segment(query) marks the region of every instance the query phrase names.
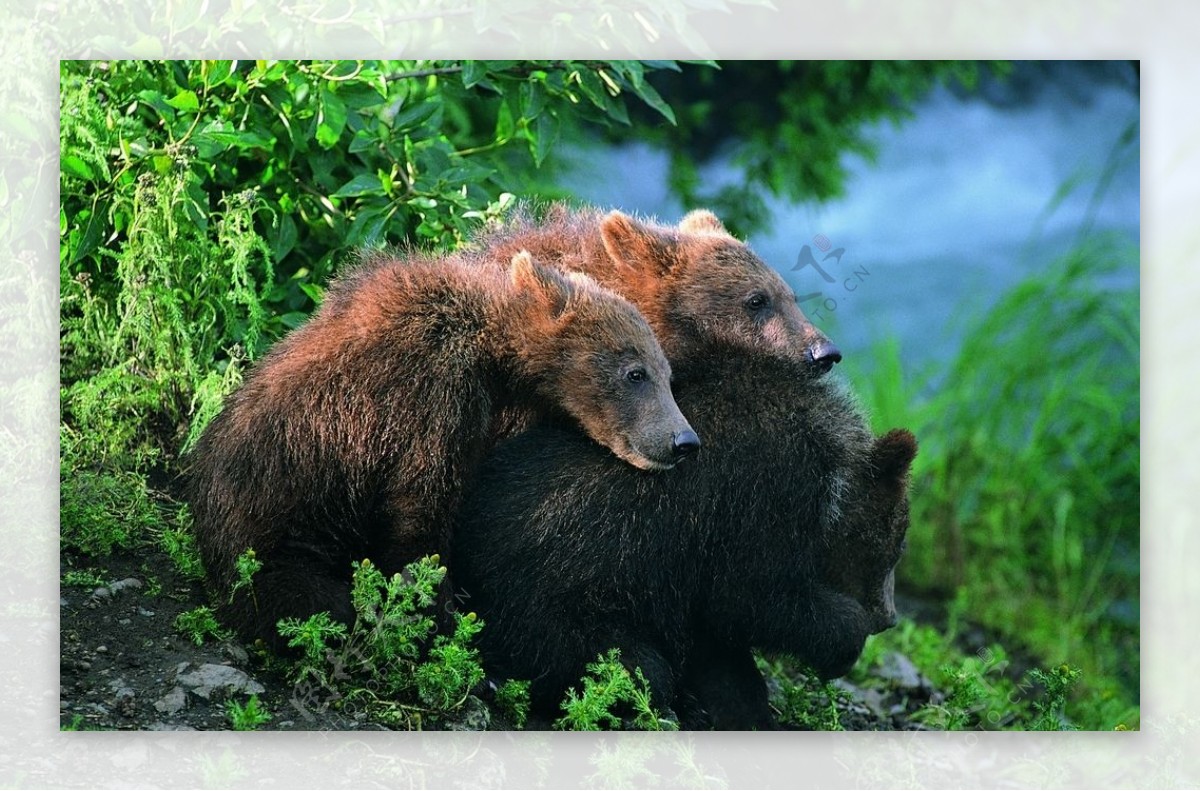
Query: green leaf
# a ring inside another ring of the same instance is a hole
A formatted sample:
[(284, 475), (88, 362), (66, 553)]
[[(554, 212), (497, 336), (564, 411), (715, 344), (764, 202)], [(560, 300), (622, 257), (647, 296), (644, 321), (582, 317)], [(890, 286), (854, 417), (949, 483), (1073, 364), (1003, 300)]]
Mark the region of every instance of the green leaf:
[(422, 125), (441, 109), (441, 99), (430, 98), (419, 102), (403, 110), (396, 115), (392, 123), (393, 129), (398, 131), (411, 129)]
[(302, 325), (308, 319), (308, 314), (303, 312), (295, 311), (282, 314), (279, 318), (280, 322), (286, 327), (290, 329), (294, 329)]
[(320, 285), (315, 283), (305, 282), (300, 282), (299, 287), (316, 305), (320, 305), (323, 300), (325, 289)]
[(364, 128), (355, 133), (349, 145), (348, 149), (349, 153), (359, 153), (363, 151), (377, 149), (380, 142), (378, 134), (375, 130)]
[(384, 189), (378, 174), (359, 174), (346, 183), (329, 197), (354, 197), (371, 194), (384, 194)]
[(525, 81), (520, 88), (520, 105), (522, 117), (532, 120), (538, 117), (545, 107), (545, 93), (534, 81)]
[(289, 215), (282, 215), (281, 219), (274, 226), (269, 241), (274, 263), (279, 263), (296, 245), (298, 238), (298, 231), (294, 220)]
[(352, 246), (367, 245), (372, 245), (379, 240), (387, 220), (386, 213), (386, 207), (373, 207), (359, 212), (352, 223), (347, 236), (347, 244)]
[(472, 88), (486, 77), (488, 67), (488, 63), (484, 61), (471, 60), (462, 62), (462, 79), (464, 88)]
[(652, 108), (656, 110), (666, 118), (672, 125), (676, 125), (676, 121), (675, 116), (672, 110), (661, 97), (655, 88), (647, 82), (643, 82), (640, 87), (635, 88), (635, 93)]
[(559, 128), (558, 120), (553, 112), (544, 112), (533, 123), (533, 133), (530, 138), (531, 149), (536, 165), (540, 166), (557, 139)]
[(218, 60), (214, 61), (204, 61), (202, 67), (205, 88), (211, 88), (221, 84), (227, 80), (232, 73), (234, 61), (230, 60)]
[(69, 155), (62, 158), (61, 163), (61, 170), (65, 173), (72, 175), (85, 180), (91, 180), (95, 177), (92, 168), (78, 156), (73, 155)]
[(316, 137), (318, 144), (327, 149), (333, 148), (337, 143), (346, 125), (347, 117), (347, 110), (345, 105), (339, 97), (327, 88), (322, 88), (321, 95), (321, 117), (316, 132)]
[(197, 112), (199, 109), (199, 103), (197, 95), (193, 91), (187, 90), (182, 90), (172, 98), (166, 100), (166, 104), (182, 112)]
[(580, 90), (597, 108), (604, 109), (607, 92), (599, 76), (593, 71), (589, 69), (582, 69), (578, 72), (579, 78), (578, 83)]
[(198, 131), (194, 139), (197, 144), (209, 143), (219, 151), (232, 146), (242, 150), (253, 149), (271, 150), (273, 139), (257, 132), (237, 130), (230, 127), (222, 121), (212, 121)]
[(107, 219), (109, 202), (105, 201), (98, 204), (95, 210), (89, 212), (86, 223), (76, 245), (71, 253), (69, 264), (73, 265), (96, 250), (102, 241)]

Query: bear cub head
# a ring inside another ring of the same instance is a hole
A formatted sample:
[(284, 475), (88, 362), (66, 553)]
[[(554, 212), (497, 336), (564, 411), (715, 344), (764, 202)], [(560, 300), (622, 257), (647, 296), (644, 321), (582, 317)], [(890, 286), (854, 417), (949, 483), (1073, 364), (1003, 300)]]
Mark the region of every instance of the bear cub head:
[(676, 228), (648, 225), (615, 210), (601, 220), (601, 234), (606, 252), (624, 271), (626, 285), (623, 292), (637, 303), (658, 330), (667, 355), (677, 362), (686, 359), (687, 351), (715, 343), (740, 352), (767, 355), (802, 364), (813, 375), (825, 374), (842, 358), (838, 349), (808, 320), (797, 305), (795, 292), (780, 277), (744, 244), (733, 237), (714, 214), (705, 210), (695, 210), (686, 215)]
[(526, 250), (514, 255), (509, 271), (513, 287), (526, 304), (528, 321), (522, 329), (519, 353), (534, 378), (539, 395), (574, 417), (589, 436), (635, 467), (647, 470), (668, 469), (701, 446), (699, 438), (677, 406), (671, 391), (671, 368), (650, 325), (632, 304), (581, 273), (563, 273), (537, 264)]

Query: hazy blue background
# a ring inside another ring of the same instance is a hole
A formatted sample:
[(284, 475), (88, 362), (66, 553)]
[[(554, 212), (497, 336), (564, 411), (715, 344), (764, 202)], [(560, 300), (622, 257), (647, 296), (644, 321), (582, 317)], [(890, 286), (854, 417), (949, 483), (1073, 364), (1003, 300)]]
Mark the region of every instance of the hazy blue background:
[[(953, 356), (966, 320), (1071, 245), (1087, 222), (1096, 231), (1113, 230), (1138, 242), (1140, 212), (1138, 100), (1132, 65), (1120, 63), (1018, 64), (1006, 84), (987, 80), (981, 91), (965, 95), (938, 87), (915, 108), (915, 117), (897, 127), (888, 122), (871, 128), (879, 149), (876, 163), (849, 156), (845, 197), (825, 204), (798, 205), (766, 196), (772, 215), (771, 232), (751, 236), (748, 242), (766, 261), (781, 271), (799, 295), (820, 291), (837, 302), (835, 310), (816, 310), (819, 301), (804, 302), (805, 311), (848, 354), (860, 354), (881, 337), (895, 335), (913, 367)], [(563, 186), (587, 202), (653, 215), (673, 223), (687, 210), (667, 189), (667, 155), (642, 144), (575, 149)], [(845, 255), (821, 264), (838, 282), (828, 284), (810, 267), (792, 272), (803, 245), (810, 245), (819, 263), (824, 256), (811, 241), (822, 233)], [(707, 180), (722, 184), (742, 177), (724, 156), (701, 168)], [(842, 287), (844, 278), (863, 268), (871, 274), (852, 280), (853, 292)], [(1138, 271), (1123, 272), (1124, 285), (1138, 282)], [(1133, 134), (1133, 145), (1117, 146), (1123, 132)]]

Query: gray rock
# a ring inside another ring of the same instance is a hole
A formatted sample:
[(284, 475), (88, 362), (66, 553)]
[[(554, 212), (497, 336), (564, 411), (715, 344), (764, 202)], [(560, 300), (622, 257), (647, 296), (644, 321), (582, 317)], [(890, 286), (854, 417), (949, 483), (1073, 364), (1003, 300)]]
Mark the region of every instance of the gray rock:
[(107, 586), (98, 588), (93, 591), (87, 603), (88, 607), (94, 607), (98, 604), (110, 602), (115, 597), (127, 592), (134, 591), (143, 587), (142, 581), (136, 578), (128, 578), (115, 582)]
[(115, 691), (113, 702), (113, 709), (122, 716), (129, 718), (133, 717), (136, 713), (136, 694), (132, 688), (127, 686), (119, 686)]
[(866, 707), (872, 714), (881, 719), (887, 719), (887, 714), (884, 709), (885, 696), (877, 689), (860, 687), (839, 677), (832, 682), (835, 686), (849, 693), (854, 701)]
[(245, 665), (249, 660), (248, 652), (241, 646), (237, 644), (228, 642), (223, 644), (222, 649), (225, 654), (237, 665)]
[[(252, 694), (264, 693), (265, 688), (246, 673), (228, 665), (207, 663), (196, 666), (188, 672), (180, 672), (175, 681), (206, 701), (214, 696), (225, 697), (235, 693)], [(190, 665), (184, 662), (182, 667), (186, 668)]]
[(114, 596), (119, 594), (136, 590), (143, 587), (142, 581), (136, 578), (128, 578), (112, 583), (107, 587)]
[(917, 668), (908, 657), (898, 652), (890, 652), (881, 660), (878, 672), (879, 676), (892, 682), (893, 686), (903, 689), (929, 689), (932, 685), (929, 679), (921, 674)]
[(176, 686), (162, 698), (154, 703), (154, 708), (163, 714), (174, 714), (186, 707), (187, 702), (186, 693), (182, 687)]
[(445, 724), (448, 731), (479, 731), (486, 730), (490, 723), (490, 713), (486, 705), (477, 697), (470, 695), (466, 699), (462, 707), (452, 720)]

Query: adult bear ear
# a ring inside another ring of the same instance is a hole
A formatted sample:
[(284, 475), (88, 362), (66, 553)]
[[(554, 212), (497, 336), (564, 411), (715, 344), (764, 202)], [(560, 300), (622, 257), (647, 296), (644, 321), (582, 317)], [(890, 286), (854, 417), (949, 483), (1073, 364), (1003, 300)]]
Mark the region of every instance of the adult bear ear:
[(551, 316), (557, 318), (567, 312), (573, 291), (573, 287), (568, 280), (554, 270), (537, 264), (528, 250), (521, 250), (513, 256), (510, 265), (510, 278), (518, 291), (532, 296), (541, 304), (545, 306)]
[(670, 239), (626, 214), (613, 210), (602, 219), (600, 229), (605, 250), (613, 260), (638, 272), (659, 277), (670, 269), (674, 260)]
[(702, 209), (690, 211), (679, 223), (679, 230), (688, 233), (717, 233), (725, 235), (730, 235), (718, 217), (710, 211)]
[(905, 429), (894, 429), (875, 441), (871, 451), (871, 458), (876, 480), (886, 484), (903, 484), (918, 450), (917, 442), (913, 434)]

